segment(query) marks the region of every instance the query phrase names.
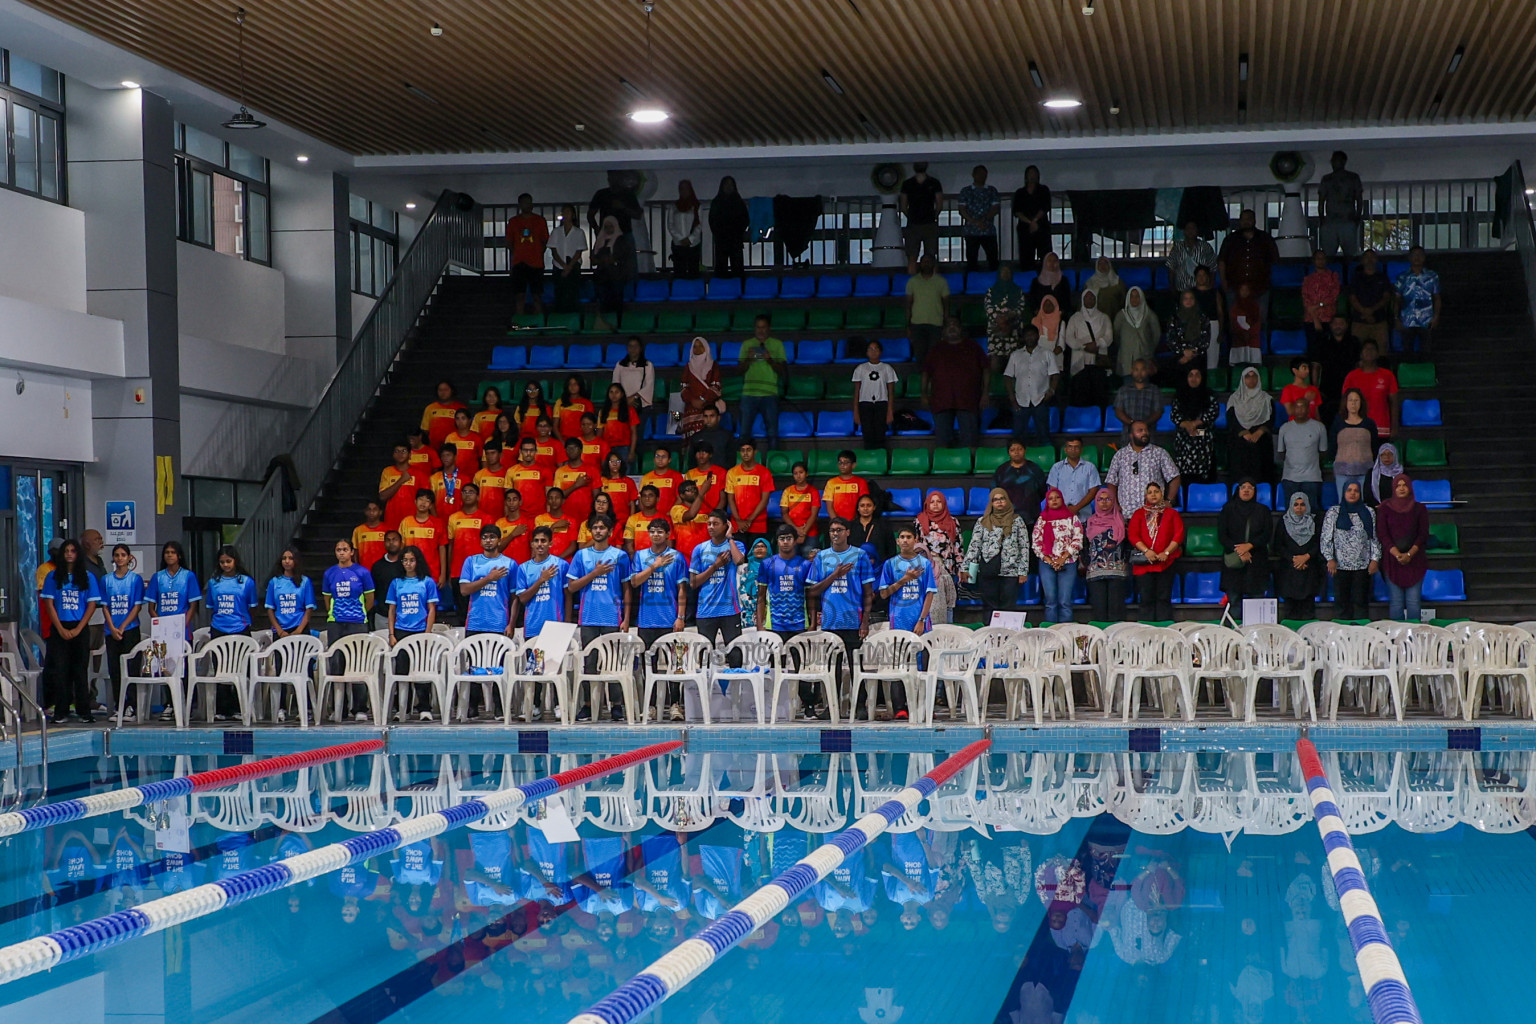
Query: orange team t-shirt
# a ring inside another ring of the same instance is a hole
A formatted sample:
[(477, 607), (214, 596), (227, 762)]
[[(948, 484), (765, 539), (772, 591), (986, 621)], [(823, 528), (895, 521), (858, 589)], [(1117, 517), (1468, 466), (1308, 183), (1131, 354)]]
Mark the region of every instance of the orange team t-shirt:
[(622, 538), (626, 543), (633, 543), (638, 549), (649, 545), (648, 530), (651, 522), (658, 518), (670, 521), (668, 515), (658, 510), (653, 510), (648, 513), (637, 511), (630, 514), (624, 522)]
[(690, 559), (695, 548), (708, 539), (708, 531), (707, 518), (702, 509), (694, 519), (685, 522), (682, 517), (688, 510), (688, 505), (678, 503), (671, 508), (670, 515), (673, 525), (673, 545), (686, 559)]
[(669, 469), (663, 472), (651, 471), (641, 477), (641, 489), (648, 485), (656, 487), (659, 493), (657, 508), (665, 511), (677, 502), (677, 491), (683, 479), (682, 474), (675, 470)]
[(582, 462), (591, 468), (594, 479), (599, 475), (610, 450), (610, 446), (600, 435), (589, 441), (583, 440), (581, 458)]
[(840, 476), (831, 478), (825, 486), (823, 494), (823, 501), (831, 516), (843, 518), (851, 522), (856, 517), (858, 501), (860, 497), (869, 493), (868, 485), (864, 478), (855, 475), (845, 480)]
[[(536, 516), (523, 510), (516, 518), (501, 517), (496, 523), (506, 544), (503, 552), (516, 563), (528, 562), (531, 557), (531, 534), (536, 524)], [(524, 532), (509, 542), (506, 540), (516, 526), (525, 526)]]
[(414, 515), (401, 521), (397, 529), (401, 534), (404, 546), (416, 545), (422, 552), (428, 573), (434, 581), (440, 577), (441, 564), (439, 547), (447, 542), (449, 536), (448, 529), (444, 521), (436, 516), (429, 516), (425, 522), (420, 522)]
[[(550, 526), (553, 532), (553, 537), (550, 552), (560, 558), (568, 558), (575, 549), (579, 530), (574, 525), (556, 526), (556, 518), (546, 512), (535, 517), (535, 526)], [(569, 523), (576, 522), (563, 507), (558, 518)]]
[[(726, 473), (725, 492), (733, 497), (737, 511), (742, 516), (750, 516), (763, 496), (772, 492), (775, 486), (772, 475), (765, 465), (758, 463), (749, 468), (739, 465), (731, 467)], [(745, 522), (733, 516), (734, 528), (755, 533), (765, 532), (767, 528), (767, 510), (765, 505), (764, 511), (755, 518)]]
[[(444, 518), (462, 507), (463, 486), (471, 481), (471, 476), (456, 468), (451, 475), (441, 471), (433, 474), (431, 484), (435, 497), (435, 514)], [(452, 485), (450, 494), (450, 482)]]
[(639, 424), (639, 419), (634, 409), (627, 403), (617, 416), (610, 416), (601, 423), (601, 435), (610, 447), (630, 447), (634, 441), (634, 428)]
[(697, 485), (704, 498), (700, 506), (701, 515), (722, 506), (727, 473), (717, 466), (711, 465), (705, 471), (696, 467), (685, 473), (685, 479), (692, 481)]
[(444, 443), (453, 445), (459, 450), (455, 460), (456, 467), (470, 476), (482, 466), (483, 438), (472, 429), (469, 434), (459, 434), (456, 430), (447, 436)]
[(624, 476), (616, 478), (603, 478), (601, 482), (601, 490), (611, 498), (616, 523), (624, 523), (632, 511), (638, 497), (638, 493), (630, 477)]
[(549, 233), (548, 223), (541, 215), (532, 213), (513, 216), (507, 222), (506, 239), (513, 263), (542, 268), (544, 261), (544, 249), (548, 243)]
[(435, 450), (440, 447), (443, 441), (454, 429), (454, 418), (456, 411), (465, 407), (462, 403), (455, 400), (445, 403), (434, 401), (425, 407), (420, 425), (421, 429), (427, 433), (427, 438), (430, 448)]
[(490, 438), (494, 432), (497, 418), (504, 412), (509, 412), (504, 408), (485, 409), (475, 413), (472, 419), (471, 430), (475, 433), (479, 434), (482, 440)]
[(422, 486), (427, 486), (432, 473), (441, 468), (441, 460), (436, 449), (428, 446), (411, 449), (409, 459), (412, 472), (417, 474), (418, 478), (423, 481)]
[(1379, 436), (1388, 436), (1391, 428), (1391, 396), (1398, 393), (1399, 385), (1393, 372), (1379, 366), (1375, 371), (1368, 373), (1356, 367), (1347, 374), (1340, 389), (1341, 396), (1351, 388), (1358, 388), (1364, 396), (1367, 415), (1376, 423)]
[(450, 577), (458, 578), (466, 559), (483, 551), (480, 536), (481, 529), (487, 525), (494, 525), (498, 517), (490, 516), (481, 508), (472, 513), (461, 511), (455, 512), (448, 517), (447, 524), (451, 545)]
[(1293, 383), (1285, 386), (1281, 393), (1281, 403), (1288, 408), (1294, 401), (1305, 398), (1308, 403), (1311, 418), (1317, 418), (1321, 402), (1321, 396), (1318, 388), (1310, 384), (1303, 386)]
[(402, 477), (408, 477), (406, 481), (389, 499), (385, 508), (385, 522), (395, 522), (414, 514), (416, 491), (423, 486), (429, 486), (430, 478), (425, 480), (413, 472), (390, 465), (382, 471), (379, 483), (380, 494)]
[(364, 522), (353, 529), (351, 542), (356, 554), (356, 561), (365, 569), (371, 569), (376, 561), (384, 555), (384, 537), (389, 528), (383, 522), (371, 527)]
[[(784, 520), (798, 528), (814, 522), (818, 516), (822, 498), (821, 494), (809, 483), (802, 488), (793, 484), (783, 491), (781, 498), (781, 508)], [(807, 532), (807, 537), (817, 537), (820, 529), (813, 525)]]
[(540, 441), (536, 439), (535, 464), (544, 468), (552, 473), (565, 460), (563, 444), (559, 440)]
[(546, 490), (551, 485), (552, 476), (551, 471), (539, 465), (529, 466), (518, 463), (508, 470), (505, 478), (506, 488), (517, 491), (522, 497), (522, 511), (531, 515), (541, 514), (546, 508)]
[[(585, 466), (574, 469), (568, 466), (558, 467), (552, 477), (552, 486), (559, 487), (565, 495), (565, 502), (561, 510), (575, 522), (582, 522), (590, 515), (592, 502), (592, 493), (590, 481), (595, 475)], [(582, 476), (588, 477), (589, 483), (585, 486), (576, 486), (573, 481)]]
[(520, 407), (512, 407), (509, 411), (512, 419), (517, 425), (520, 438), (531, 438), (535, 436), (536, 432), (537, 421), (540, 415), (549, 415), (553, 418), (549, 409), (543, 406), (531, 405), (525, 413)]
[(584, 397), (579, 397), (570, 401), (563, 398), (555, 403), (553, 408), (556, 430), (561, 438), (580, 437), (581, 418), (584, 413), (595, 412), (595, 407), (591, 400)]
[(479, 490), (479, 505), (493, 521), (502, 515), (504, 510), (504, 497), (506, 486), (506, 473), (502, 470), (481, 469), (474, 476), (473, 481)]

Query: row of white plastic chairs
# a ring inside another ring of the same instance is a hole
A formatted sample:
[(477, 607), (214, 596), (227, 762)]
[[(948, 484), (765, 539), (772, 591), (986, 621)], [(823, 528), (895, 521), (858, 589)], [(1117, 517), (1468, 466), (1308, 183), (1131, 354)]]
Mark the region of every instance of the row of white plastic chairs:
[[(1305, 783), (1294, 754), (1164, 752), (1153, 754), (1078, 754), (1016, 753), (973, 764), (894, 824), (894, 831), (991, 829), (1053, 835), (1072, 819), (1107, 813), (1147, 834), (1168, 834), (1186, 829), (1215, 834), (1283, 834), (1300, 828), (1313, 818)], [(935, 755), (829, 754), (825, 766), (808, 772), (798, 755), (702, 753), (636, 767), (558, 795), (570, 820), (615, 832), (633, 832), (653, 823), (672, 831), (696, 831), (723, 817), (750, 831), (773, 832), (787, 826), (816, 834), (835, 831), (878, 806), (933, 767)], [(482, 770), (474, 771), (464, 755), (443, 755), (420, 780), (383, 755), (373, 755), (367, 772), (340, 772), (333, 766), (307, 768), (285, 777), (235, 784), (191, 796), (190, 819), (229, 832), (247, 832), (269, 822), (287, 831), (312, 833), (332, 823), (350, 831), (370, 831), (526, 782), (542, 773), (577, 766), (591, 756), (481, 755)], [(1536, 825), (1536, 755), (1530, 752), (1325, 753), (1325, 764), (1344, 823), (1352, 834), (1375, 832), (1393, 823), (1410, 832), (1440, 832), (1462, 823), (1486, 832), (1510, 833)], [(547, 812), (536, 805), (471, 824), (477, 830), (503, 830), (521, 821), (538, 826)], [(126, 811), (153, 829), (154, 808)]]

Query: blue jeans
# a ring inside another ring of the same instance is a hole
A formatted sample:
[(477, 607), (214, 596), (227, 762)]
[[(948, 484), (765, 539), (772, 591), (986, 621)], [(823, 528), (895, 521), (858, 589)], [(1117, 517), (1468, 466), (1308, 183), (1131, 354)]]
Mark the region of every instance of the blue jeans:
[(1078, 569), (1077, 562), (1068, 562), (1059, 571), (1043, 561), (1038, 564), (1043, 596), (1043, 607), (1044, 621), (1054, 623), (1073, 622), (1072, 606)]
[[(743, 395), (741, 399), (741, 421), (739, 425), (740, 439), (757, 441), (754, 432), (757, 420), (762, 418), (768, 450), (776, 448), (778, 437), (777, 423), (779, 398), (775, 395), (757, 396)], [(734, 465), (735, 461), (733, 457), (729, 462)]]
[(979, 420), (977, 411), (947, 410), (940, 411), (933, 411), (937, 447), (944, 448), (953, 447), (957, 432), (959, 437), (960, 447), (975, 448), (979, 440)]
[[(1360, 487), (1363, 499), (1365, 488), (1366, 475), (1344, 474), (1335, 472), (1334, 476), (1339, 499), (1342, 500), (1346, 486), (1350, 483), (1355, 483)], [(1313, 511), (1319, 511), (1315, 507)]]
[(1049, 415), (1050, 407), (1042, 403), (1034, 406), (1020, 406), (1014, 409), (1012, 419), (1012, 438), (1043, 443), (1050, 441), (1049, 426)]
[(1387, 578), (1387, 586), (1389, 594), (1389, 619), (1403, 622), (1405, 609), (1407, 613), (1407, 621), (1416, 623), (1420, 621), (1422, 582), (1406, 588), (1400, 587)]

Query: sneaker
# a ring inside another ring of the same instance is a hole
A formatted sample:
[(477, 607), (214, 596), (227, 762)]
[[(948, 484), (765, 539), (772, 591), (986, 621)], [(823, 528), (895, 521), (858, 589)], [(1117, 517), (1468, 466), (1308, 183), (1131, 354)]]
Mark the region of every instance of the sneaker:
[(280, 724), (287, 722), (287, 714), (286, 710), (281, 708), (276, 712), (275, 721)]
[(77, 711), (72, 710), (67, 716), (68, 720), (74, 722), (84, 722), (92, 720), (87, 717), (82, 715)]
[(802, 715), (802, 719), (806, 721), (811, 721), (815, 720), (817, 716), (816, 710), (814, 707), (808, 706), (803, 709)]
[(214, 722), (221, 722), (228, 721), (232, 717), (221, 713), (216, 713), (214, 716)]
[(427, 710), (424, 710), (419, 713), (419, 720), (423, 722), (429, 722), (433, 721), (433, 713)]
[(585, 722), (590, 720), (592, 716), (591, 711), (589, 707), (583, 707), (578, 712), (575, 718), (575, 721), (580, 722)]
[(668, 714), (671, 721), (683, 721), (685, 716), (682, 706), (678, 704), (674, 704), (670, 706)]
[(174, 721), (174, 709), (170, 707), (166, 707), (158, 716), (159, 721), (166, 722)]
[(907, 710), (900, 710), (895, 713), (894, 718), (898, 721), (905, 721), (909, 719), (909, 715)]
[(125, 722), (136, 722), (136, 708), (129, 706), (125, 708), (121, 719)]
[(610, 717), (613, 722), (621, 722), (625, 720), (624, 710), (620, 708), (610, 708)]
[(830, 720), (831, 716), (828, 707), (822, 706), (816, 709), (814, 716), (817, 720), (826, 721)]
[(89, 710), (76, 716), (79, 721), (87, 724), (94, 723), (95, 717), (93, 713)]
[(353, 717), (356, 722), (364, 722), (368, 721), (368, 715), (364, 712), (356, 712)]
[(543, 716), (543, 709), (537, 706), (534, 706), (529, 716), (529, 720), (535, 722), (540, 721)]

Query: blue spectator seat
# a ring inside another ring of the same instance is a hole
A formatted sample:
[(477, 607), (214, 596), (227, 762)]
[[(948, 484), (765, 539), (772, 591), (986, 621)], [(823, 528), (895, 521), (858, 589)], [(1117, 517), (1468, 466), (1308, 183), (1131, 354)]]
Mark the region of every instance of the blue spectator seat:
[(1270, 483), (1265, 482), (1256, 484), (1256, 502), (1261, 506), (1267, 508), (1273, 508), (1275, 496), (1276, 487)]
[(1305, 355), (1307, 351), (1307, 340), (1305, 332), (1301, 330), (1272, 330), (1270, 334), (1270, 351), (1273, 356), (1292, 356)]
[(1219, 604), (1223, 595), (1220, 586), (1220, 574), (1216, 572), (1193, 572), (1183, 574), (1181, 604)]
[(859, 274), (853, 278), (853, 295), (857, 297), (866, 298), (884, 297), (890, 294), (890, 277), (886, 274)]
[(1192, 513), (1210, 513), (1219, 512), (1227, 500), (1227, 490), (1224, 485), (1216, 484), (1193, 483), (1184, 486), (1185, 496), (1185, 511)]
[(880, 339), (883, 351), (882, 361), (895, 364), (911, 361), (912, 357), (909, 339), (905, 337)]
[(671, 286), (670, 297), (672, 301), (700, 301), (706, 297), (706, 285), (704, 279), (674, 279)]
[(816, 293), (821, 298), (847, 298), (853, 295), (853, 277), (849, 275), (823, 275), (817, 278)]
[(987, 487), (973, 487), (969, 489), (965, 514), (969, 516), (980, 516), (986, 514), (987, 505), (991, 488)]
[(888, 516), (913, 518), (921, 512), (924, 493), (920, 488), (889, 488), (886, 492), (897, 508), (884, 513)]
[(1385, 269), (1389, 282), (1395, 285), (1398, 276), (1406, 272), (1411, 268), (1408, 260), (1390, 260), (1385, 263)]
[(1027, 578), (1025, 584), (1019, 588), (1015, 606), (1029, 606), (1042, 604), (1042, 595), (1038, 574), (1031, 573)]
[(1274, 264), (1271, 273), (1271, 286), (1277, 288), (1299, 288), (1303, 279), (1311, 270), (1310, 261), (1306, 263), (1291, 262)]
[(851, 436), (854, 432), (853, 417), (851, 410), (825, 410), (817, 413), (816, 436), (824, 438), (839, 438)]
[(1422, 588), (1422, 598), (1425, 602), (1434, 601), (1467, 601), (1463, 574), (1461, 570), (1428, 570), (1425, 575)]
[(779, 277), (771, 275), (765, 276), (755, 276), (746, 278), (742, 290), (742, 297), (748, 300), (769, 299), (776, 298), (779, 293)]
[(957, 516), (966, 514), (966, 491), (963, 487), (942, 488), (941, 490), (951, 515)]
[(565, 358), (565, 349), (558, 345), (539, 345), (530, 348), (528, 354), (527, 368), (535, 370), (550, 370), (561, 369), (567, 365)]
[(525, 346), (494, 346), (492, 356), (488, 369), (493, 370), (521, 370), (528, 366), (529, 349)]
[(816, 288), (816, 278), (810, 275), (784, 276), (780, 281), (779, 297), (785, 299), (806, 299), (814, 296)]
[(1416, 499), (1431, 508), (1452, 508), (1452, 499), (1451, 482), (1447, 479), (1415, 479), (1413, 485)]
[(1322, 494), (1322, 509), (1313, 509), (1313, 513), (1319, 515), (1327, 509), (1340, 503), (1337, 485), (1333, 480), (1328, 480), (1323, 483)]
[(1104, 429), (1104, 410), (1096, 406), (1081, 407), (1071, 406), (1066, 409), (1060, 429), (1063, 433), (1072, 434), (1096, 433)]
[(1441, 407), (1438, 399), (1406, 399), (1401, 404), (1401, 422), (1404, 427), (1429, 427), (1442, 425)]
[(966, 273), (965, 294), (972, 295), (982, 295), (996, 283), (997, 277), (997, 271), (973, 271)]
[[(1172, 418), (1171, 406), (1165, 405), (1163, 409), (1160, 417), (1154, 426), (1154, 433), (1170, 435), (1175, 431), (1176, 426)], [(1113, 413), (1109, 413), (1109, 417), (1113, 420)], [(1115, 420), (1116, 424), (1120, 421)]]
[(1225, 429), (1227, 426), (1228, 406), (1224, 402), (1219, 405), (1218, 417), (1215, 422), (1215, 427), (1219, 429)]
[(851, 365), (861, 364), (867, 360), (867, 347), (869, 339), (861, 339), (850, 338), (834, 343), (840, 352), (835, 361), (837, 364)]
[(1061, 408), (1052, 404), (1048, 411), (1048, 432), (1053, 435), (1061, 431), (1062, 419)]
[(952, 296), (960, 295), (965, 293), (965, 272), (953, 272), (943, 274)]
[[(1000, 409), (995, 412), (989, 421), (983, 420), (982, 433), (986, 436), (1010, 436), (1012, 432), (1012, 418), (1010, 410)], [(1051, 412), (1056, 412), (1053, 408)]]
[(1086, 579), (1083, 574), (1079, 573), (1075, 581), (1073, 597), (1073, 603), (1076, 605), (1082, 605), (1087, 603), (1087, 586)]
[(652, 342), (645, 346), (644, 353), (656, 368), (675, 368), (684, 364), (680, 354), (680, 344), (673, 342), (664, 342), (660, 343)]
[(1145, 293), (1149, 293), (1153, 290), (1154, 282), (1154, 267), (1145, 265), (1134, 265), (1132, 266), (1120, 266), (1115, 269), (1127, 291), (1133, 287), (1141, 287)]
[(1017, 270), (1014, 274), (1014, 283), (1027, 292), (1036, 279), (1037, 275), (1037, 271), (1033, 270)]
[(568, 346), (566, 357), (566, 366), (571, 369), (596, 369), (605, 366), (601, 344), (573, 344)]
[(708, 285), (706, 299), (713, 301), (735, 301), (741, 299), (743, 283), (741, 278), (733, 277), (731, 278), (713, 278)]
[(793, 362), (805, 365), (828, 364), (833, 362), (834, 356), (834, 342), (830, 340), (805, 340), (799, 342), (795, 347)]
[(773, 519), (782, 519), (783, 515), (781, 503), (784, 491), (781, 489), (771, 492), (766, 510), (767, 515)]
[(783, 410), (779, 412), (778, 429), (780, 439), (803, 439), (815, 436), (814, 424), (811, 414), (794, 410)]
[[(1379, 573), (1373, 577), (1372, 600), (1379, 603), (1388, 603), (1390, 595), (1384, 574)], [(1385, 618), (1385, 609), (1380, 617)]]
[(633, 301), (646, 303), (666, 301), (670, 297), (669, 281), (662, 279), (639, 279), (634, 284), (634, 296)]
[(603, 355), (603, 366), (612, 367), (627, 357), (627, 348), (626, 344), (611, 342), (604, 346)]
[(910, 275), (903, 273), (895, 273), (890, 276), (890, 282), (889, 295), (896, 297), (904, 297), (906, 285)]

